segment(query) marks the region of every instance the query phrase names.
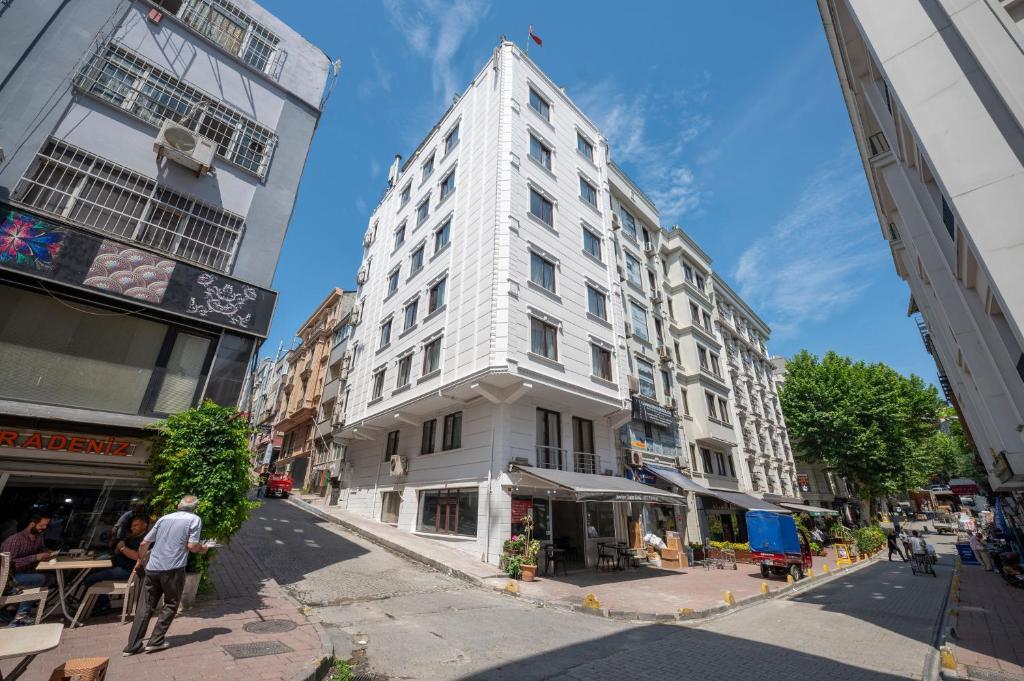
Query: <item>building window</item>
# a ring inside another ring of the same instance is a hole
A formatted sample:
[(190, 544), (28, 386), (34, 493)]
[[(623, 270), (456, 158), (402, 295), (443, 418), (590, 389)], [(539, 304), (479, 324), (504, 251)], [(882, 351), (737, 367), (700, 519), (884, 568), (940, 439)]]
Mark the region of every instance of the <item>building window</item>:
[(552, 161), (552, 153), (550, 148), (533, 135), (530, 135), (530, 147), (529, 154), (532, 159), (547, 169), (551, 171)]
[(637, 359), (636, 363), (637, 367), (639, 383), (639, 390), (641, 395), (652, 399), (656, 399), (656, 386), (654, 378), (654, 368), (652, 364), (644, 360)]
[(441, 182), (440, 189), (440, 200), (443, 201), (455, 191), (455, 169), (453, 168)]
[(400, 209), (405, 207), (409, 202), (411, 198), (411, 183), (406, 185), (403, 189), (401, 193), (400, 202)]
[(699, 325), (701, 322), (700, 309), (698, 305), (692, 302), (690, 304), (691, 320), (694, 325)]
[(411, 274), (409, 275), (415, 274), (422, 269), (424, 260), (424, 246), (420, 246), (411, 254)]
[(602, 260), (602, 253), (601, 240), (599, 236), (585, 227), (583, 230), (583, 235), (584, 251), (598, 260)]
[(411, 378), (412, 355), (410, 354), (401, 358), (398, 363), (397, 387), (403, 387), (409, 385)]
[(661, 264), (662, 268), (663, 276), (667, 278), (669, 274), (667, 261), (665, 259), (661, 259)]
[(955, 226), (955, 217), (944, 196), (941, 196), (941, 210), (943, 223), (951, 239), (955, 240), (956, 229)]
[(663, 391), (666, 396), (671, 396), (672, 392), (672, 381), (670, 372), (664, 370), (660, 370), (662, 381), (663, 387)]
[(385, 461), (390, 461), (390, 459), (398, 454), (399, 439), (400, 431), (396, 430), (388, 432), (384, 460)]
[(718, 402), (720, 418), (724, 423), (729, 424), (730, 422), (727, 399), (719, 398)]
[(594, 147), (590, 142), (579, 133), (577, 133), (577, 149), (579, 153), (592, 162), (594, 161)]
[(718, 420), (718, 417), (716, 409), (716, 403), (715, 396), (710, 393), (705, 393), (706, 401), (708, 418)]
[(422, 225), (426, 221), (429, 216), (429, 195), (418, 205), (417, 210), (417, 226)]
[(707, 448), (701, 446), (700, 451), (703, 471), (707, 474), (714, 474), (714, 472), (711, 455), (711, 451)]
[(474, 489), (425, 490), (421, 496), (422, 503), (418, 530), (422, 532), (470, 536), (477, 536), (478, 510), (478, 491)]
[(446, 277), (437, 282), (429, 289), (428, 298), (428, 314), (433, 313), (445, 305), (446, 281)]
[(436, 253), (443, 249), (450, 242), (450, 235), (451, 219), (448, 219), (438, 228), (434, 231), (434, 252)]
[(443, 428), (442, 449), (444, 451), (461, 448), (462, 412), (457, 412), (445, 416)]
[(530, 210), (531, 214), (549, 226), (553, 226), (553, 204), (538, 192), (531, 188), (530, 193)]
[(717, 474), (724, 477), (727, 473), (725, 465), (725, 460), (724, 456), (722, 452), (714, 452), (715, 457), (716, 469)]
[(684, 387), (681, 391), (681, 396), (683, 412), (684, 415), (691, 416), (688, 401), (688, 392)]
[(700, 291), (704, 292), (706, 283), (704, 276), (700, 274), (696, 274), (696, 286)]
[(166, 120), (172, 120), (200, 134), (214, 142), (218, 156), (263, 178), (266, 173), (277, 137), (273, 132), (221, 103), (218, 99), (184, 83), (176, 77), (120, 46), (109, 44), (82, 68), (76, 77), (76, 85), (82, 90), (99, 97), (149, 124), (159, 127)]
[(684, 263), (683, 266), (684, 272), (684, 276), (685, 280), (691, 283), (693, 282), (694, 276), (693, 270), (691, 266)]
[(258, 70), (277, 77), (279, 38), (244, 12), (226, 0), (192, 0), (181, 16), (182, 20), (201, 34)]
[(588, 306), (588, 310), (591, 314), (603, 319), (607, 320), (606, 303), (606, 295), (589, 285), (587, 286)]
[(677, 341), (673, 341), (675, 359), (677, 364), (681, 364), (682, 362), (681, 357), (680, 346)]
[(384, 384), (386, 373), (386, 369), (379, 369), (373, 376), (373, 384), (371, 396), (371, 399), (377, 399), (381, 397), (383, 393)]
[(17, 201), (64, 220), (146, 246), (175, 257), (224, 272), (229, 270), (241, 239), (244, 221), (241, 217), (166, 188), (152, 180), (66, 143), (50, 139), (45, 144), (13, 193)]
[(589, 204), (597, 208), (597, 192), (595, 187), (581, 177), (580, 180), (580, 194), (582, 199)]
[(554, 264), (535, 253), (531, 253), (531, 282), (551, 292), (555, 292), (555, 268)]
[(660, 319), (655, 316), (654, 321), (656, 334), (656, 338), (658, 342), (659, 347), (663, 346), (663, 332), (662, 323)]
[(441, 351), (441, 338), (437, 338), (426, 345), (424, 350), (423, 375), (427, 375), (439, 370)]
[(395, 230), (394, 241), (394, 249), (398, 249), (405, 241), (406, 229), (406, 225), (404, 222)]
[(392, 323), (390, 319), (380, 325), (380, 348), (384, 348), (390, 344)]
[(557, 328), (540, 320), (535, 318), (531, 318), (531, 349), (533, 353), (552, 360), (557, 360)]
[(712, 373), (716, 376), (721, 376), (719, 357), (715, 353), (710, 353), (710, 359), (711, 369)]
[(636, 225), (635, 219), (632, 215), (626, 208), (620, 205), (620, 215), (624, 231), (635, 240), (637, 236)]
[(458, 124), (448, 134), (445, 138), (444, 145), (445, 143), (445, 154), (447, 154), (453, 150), (458, 144), (460, 140), (460, 129)]
[(639, 260), (628, 253), (625, 253), (625, 259), (627, 278), (628, 281), (642, 290), (643, 288), (641, 269), (641, 264)]
[(649, 341), (649, 335), (648, 335), (646, 310), (636, 303), (631, 301), (630, 305), (631, 309), (631, 319), (633, 335), (644, 341)]
[(708, 354), (706, 349), (701, 346), (697, 346), (698, 354), (699, 364), (701, 368), (706, 370), (709, 369), (708, 360)]
[(416, 325), (418, 308), (418, 297), (406, 305), (404, 309), (404, 324), (403, 331), (407, 331), (411, 329)]
[(595, 376), (609, 381), (613, 380), (612, 375), (612, 369), (611, 352), (605, 348), (595, 345), (591, 345), (592, 365), (592, 371)]
[(432, 454), (435, 450), (435, 443), (437, 419), (431, 419), (423, 423), (421, 446), (421, 455)]
[(394, 270), (389, 274), (387, 294), (390, 296), (396, 292), (398, 287), (400, 276), (400, 267)]
[(431, 176), (434, 170), (434, 154), (432, 153), (421, 166), (421, 176), (422, 174), (421, 182), (424, 181)]
[(550, 121), (550, 105), (548, 101), (532, 88), (529, 89), (529, 105), (534, 110), (543, 118), (547, 121)]
[(726, 458), (727, 458), (728, 465), (730, 477), (737, 478), (736, 473), (734, 461), (733, 457), (730, 453)]
[(708, 332), (712, 334), (712, 327), (711, 318), (710, 314), (706, 311), (702, 311), (702, 320), (704, 329)]

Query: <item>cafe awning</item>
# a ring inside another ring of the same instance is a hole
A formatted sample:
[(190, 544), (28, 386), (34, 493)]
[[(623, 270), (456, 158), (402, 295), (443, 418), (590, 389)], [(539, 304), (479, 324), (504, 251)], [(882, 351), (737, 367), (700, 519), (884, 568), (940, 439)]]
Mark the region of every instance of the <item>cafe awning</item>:
[(684, 475), (678, 470), (671, 468), (649, 464), (644, 467), (663, 480), (684, 490), (698, 494), (713, 495), (711, 491)]
[(770, 511), (782, 513), (789, 513), (792, 511), (776, 505), (764, 500), (740, 492), (719, 490), (715, 489), (708, 489), (706, 493), (720, 500), (741, 508), (748, 510), (753, 510)]
[(517, 486), (547, 489), (568, 493), (576, 501), (656, 502), (670, 504), (686, 504), (686, 499), (682, 496), (620, 477), (579, 473), (554, 469), (548, 469), (517, 465), (513, 465), (509, 475), (513, 484)]
[(832, 509), (810, 505), (800, 504), (781, 502), (780, 505), (790, 509), (802, 512), (806, 512), (812, 515), (839, 515), (838, 511)]

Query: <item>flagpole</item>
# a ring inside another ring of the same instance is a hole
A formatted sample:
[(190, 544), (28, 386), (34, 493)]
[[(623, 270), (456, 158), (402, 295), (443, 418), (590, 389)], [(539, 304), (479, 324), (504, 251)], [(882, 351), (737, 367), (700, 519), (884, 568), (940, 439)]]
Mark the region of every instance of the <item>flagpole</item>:
[(525, 51), (527, 56), (529, 56), (530, 42), (532, 42), (532, 40), (529, 33), (530, 29), (528, 29), (528, 38), (526, 42), (526, 49)]

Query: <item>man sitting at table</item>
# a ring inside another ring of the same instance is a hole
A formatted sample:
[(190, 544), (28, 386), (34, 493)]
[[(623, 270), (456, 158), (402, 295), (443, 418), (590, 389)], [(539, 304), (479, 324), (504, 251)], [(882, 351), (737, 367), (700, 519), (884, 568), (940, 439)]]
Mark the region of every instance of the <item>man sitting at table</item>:
[[(39, 561), (49, 560), (54, 554), (45, 548), (43, 534), (47, 528), (50, 518), (47, 513), (36, 513), (31, 516), (27, 525), (23, 530), (8, 537), (0, 546), (0, 553), (10, 553), (11, 567), (13, 574), (13, 581), (19, 586), (27, 588), (50, 587), (54, 585), (55, 577), (51, 574), (36, 571)], [(22, 626), (34, 623), (29, 616), (31, 609), (31, 602), (24, 602), (19, 605), (16, 617), (8, 626)]]
[[(134, 515), (128, 524), (128, 532), (124, 539), (118, 541), (113, 552), (112, 567), (100, 570), (89, 574), (83, 581), (85, 589), (97, 583), (105, 581), (126, 581), (130, 576), (138, 561), (140, 545), (149, 527), (149, 519), (143, 515)], [(110, 609), (110, 597), (104, 594), (98, 597), (92, 614), (102, 614)]]

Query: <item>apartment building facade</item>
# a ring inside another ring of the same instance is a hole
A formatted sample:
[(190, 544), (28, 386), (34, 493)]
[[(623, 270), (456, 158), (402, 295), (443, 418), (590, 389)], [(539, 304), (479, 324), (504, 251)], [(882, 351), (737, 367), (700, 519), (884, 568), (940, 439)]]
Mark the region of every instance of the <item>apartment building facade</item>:
[(288, 370), (283, 382), (279, 405), (273, 430), (282, 436), (280, 455), (274, 463), (274, 471), (291, 473), (295, 487), (309, 489), (314, 486), (313, 459), (318, 447), (322, 447), (325, 435), (318, 427), (328, 406), (333, 411), (337, 395), (326, 393), (326, 387), (337, 388), (330, 377), (331, 367), (329, 363), (335, 338), (346, 325), (353, 306), (354, 294), (335, 287), (323, 300), (297, 331), (298, 344), (287, 353)]
[[(340, 505), (402, 529), (439, 537), (487, 561), (497, 562), (503, 542), (520, 529), (523, 514), (532, 513), (539, 538), (558, 544), (582, 564), (593, 563), (599, 542), (615, 539), (637, 542), (644, 531), (685, 533), (690, 523), (700, 526), (691, 510), (696, 492), (718, 499), (729, 492), (711, 491), (692, 480), (678, 400), (689, 381), (681, 361), (672, 366), (669, 336), (695, 338), (687, 323), (671, 330), (673, 304), (681, 313), (688, 308), (674, 296), (688, 284), (670, 285), (673, 270), (683, 273), (681, 237), (661, 229), (656, 206), (610, 160), (606, 139), (581, 109), (514, 45), (503, 40), (483, 69), (407, 160), (396, 159), (389, 175), (389, 188), (369, 220), (347, 358), (349, 388), (344, 424), (336, 433), (345, 446)], [(736, 445), (731, 418), (693, 431), (694, 442)], [(695, 342), (686, 346), (686, 365), (695, 371), (699, 361)], [(742, 493), (747, 486), (733, 473), (735, 493), (755, 503), (766, 503)], [(707, 311), (714, 314), (710, 274), (705, 277)], [(719, 391), (729, 393), (728, 377), (722, 375)]]
[(991, 489), (1008, 494), (1020, 513), (1024, 480), (1024, 280), (1020, 266), (1024, 231), (1019, 218), (1024, 208), (1024, 120), (1022, 72), (1024, 65), (1024, 17), (1020, 3), (1007, 1), (874, 3), (860, 0), (819, 0), (819, 6), (884, 238), (889, 242), (896, 271), (910, 286), (909, 315), (919, 311), (925, 346), (934, 357), (945, 396), (956, 408), (986, 468)]
[(283, 388), (287, 378), (287, 355), (280, 348), (275, 358), (267, 357), (260, 360), (250, 378), (249, 399), (239, 402), (239, 411), (249, 412), (249, 420), (253, 430), (251, 438), (251, 449), (253, 453), (253, 468), (258, 471), (263, 466), (271, 466), (279, 456), (283, 437), (274, 427), (278, 420), (277, 415), (282, 403)]
[(0, 203), (0, 409), (5, 436), (0, 451), (0, 514), (30, 507), (24, 501), (43, 489), (91, 512), (117, 509), (146, 485), (149, 442), (145, 428), (159, 419), (207, 400), (236, 405), (255, 349), (267, 333), (277, 296), (270, 286), (322, 104), (330, 63), (323, 53), (251, 0), (83, 0), (72, 3), (43, 0), (5, 5), (0, 20)]

